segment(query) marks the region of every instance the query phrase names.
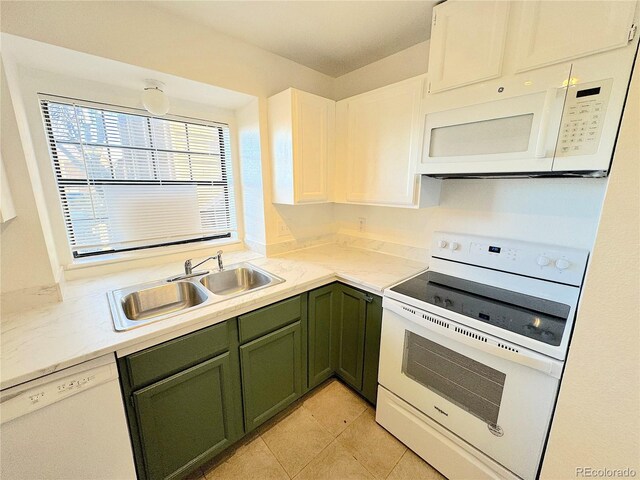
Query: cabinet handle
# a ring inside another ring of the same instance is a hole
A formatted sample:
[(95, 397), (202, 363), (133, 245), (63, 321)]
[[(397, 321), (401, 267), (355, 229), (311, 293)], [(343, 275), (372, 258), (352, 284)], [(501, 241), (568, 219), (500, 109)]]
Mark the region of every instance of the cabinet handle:
[(372, 303), (374, 299), (373, 296), (369, 295), (365, 295), (364, 300), (368, 303)]

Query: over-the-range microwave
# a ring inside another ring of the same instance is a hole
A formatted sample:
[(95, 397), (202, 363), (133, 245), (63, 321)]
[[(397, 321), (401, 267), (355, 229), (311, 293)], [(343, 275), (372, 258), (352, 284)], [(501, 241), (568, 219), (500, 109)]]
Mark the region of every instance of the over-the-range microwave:
[(576, 176), (599, 177), (606, 176), (610, 166), (637, 52), (637, 39), (626, 47), (564, 63), (515, 74), (433, 95), (427, 95), (422, 106), (424, 127), (421, 158), (418, 167), (418, 173), (440, 178), (522, 176)]

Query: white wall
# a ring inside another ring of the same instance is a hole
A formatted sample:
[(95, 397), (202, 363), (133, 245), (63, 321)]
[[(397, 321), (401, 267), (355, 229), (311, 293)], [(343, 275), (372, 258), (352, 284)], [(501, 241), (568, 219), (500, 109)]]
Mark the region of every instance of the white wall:
[(333, 93), (333, 78), (284, 58), (154, 7), (149, 2), (133, 1), (116, 2), (108, 1), (81, 2), (77, 1), (12, 1), (2, 0), (1, 7), (0, 29), (5, 32), (178, 76), (258, 96), (269, 96), (292, 86), (321, 95), (331, 97)]
[(602, 211), (602, 215), (586, 278), (547, 450), (543, 465), (541, 478), (552, 480), (577, 477), (575, 468), (584, 467), (617, 469), (634, 468), (636, 479), (640, 473), (640, 201), (640, 72), (637, 62)]
[[(428, 248), (432, 233), (436, 231), (459, 231), (472, 234), (487, 235), (579, 247), (590, 249), (595, 235), (602, 199), (606, 185), (606, 179), (553, 179), (451, 179), (443, 181), (440, 206), (418, 210), (346, 205), (334, 205), (334, 211), (339, 233), (422, 248)], [(365, 233), (359, 231), (359, 218), (366, 219)]]
[(334, 99), (339, 100), (419, 75), (427, 72), (429, 49), (429, 40), (427, 40), (375, 62), (348, 73), (335, 79), (334, 90)]
[[(33, 190), (29, 178), (29, 174), (21, 145), (12, 102), (4, 72), (0, 72), (1, 96), (0, 145), (9, 183), (12, 187), (12, 194), (17, 216), (0, 227), (1, 248), (0, 259), (0, 286), (2, 292), (11, 291), (33, 290), (37, 294), (42, 288), (49, 289), (56, 283), (55, 273), (52, 269)], [(53, 292), (55, 298), (57, 293)]]
[(264, 254), (264, 245), (266, 245), (265, 218), (264, 189), (262, 179), (262, 167), (261, 144), (258, 100), (256, 99), (243, 108), (237, 111), (236, 118), (238, 128), (239, 146), (239, 154), (242, 160), (240, 171), (242, 187), (243, 211), (245, 230), (245, 242), (252, 248)]

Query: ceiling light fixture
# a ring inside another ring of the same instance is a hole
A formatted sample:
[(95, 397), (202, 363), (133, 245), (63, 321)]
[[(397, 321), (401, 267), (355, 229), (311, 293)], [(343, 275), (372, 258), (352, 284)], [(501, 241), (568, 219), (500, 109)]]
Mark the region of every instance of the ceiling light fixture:
[(168, 112), (170, 107), (169, 100), (164, 91), (164, 85), (162, 82), (154, 80), (146, 80), (147, 85), (144, 89), (142, 96), (142, 102), (146, 110), (153, 115), (162, 116)]

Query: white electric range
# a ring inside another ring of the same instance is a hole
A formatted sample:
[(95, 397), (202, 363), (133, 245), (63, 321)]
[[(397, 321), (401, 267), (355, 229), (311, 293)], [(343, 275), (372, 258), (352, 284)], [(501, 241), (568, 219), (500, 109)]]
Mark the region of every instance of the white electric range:
[(439, 232), (434, 235), (429, 270), (385, 290), (376, 421), (449, 478), (514, 478), (532, 479), (537, 476), (556, 400), (588, 257), (588, 251), (556, 246)]

